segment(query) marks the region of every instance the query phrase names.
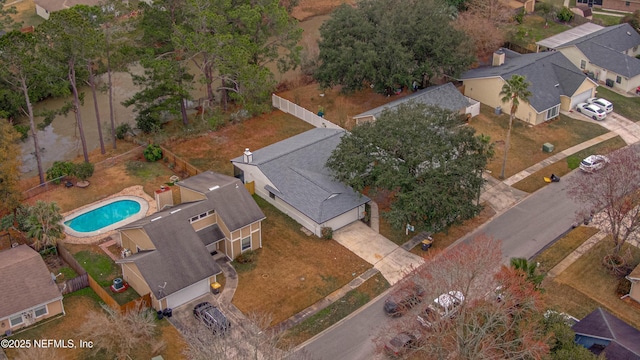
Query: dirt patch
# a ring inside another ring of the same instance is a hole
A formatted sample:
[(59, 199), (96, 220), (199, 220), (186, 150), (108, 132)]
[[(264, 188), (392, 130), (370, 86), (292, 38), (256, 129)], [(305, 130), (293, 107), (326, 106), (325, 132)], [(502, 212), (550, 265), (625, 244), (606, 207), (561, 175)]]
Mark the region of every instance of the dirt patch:
[(348, 4), (353, 6), (358, 0), (300, 0), (298, 5), (295, 7), (291, 13), (291, 15), (300, 21), (316, 16), (321, 15), (329, 14), (336, 8), (344, 3)]

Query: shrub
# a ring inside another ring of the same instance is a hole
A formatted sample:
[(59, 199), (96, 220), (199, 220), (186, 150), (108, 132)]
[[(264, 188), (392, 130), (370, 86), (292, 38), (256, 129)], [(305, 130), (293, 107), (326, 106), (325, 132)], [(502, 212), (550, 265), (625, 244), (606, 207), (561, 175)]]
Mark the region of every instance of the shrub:
[(52, 167), (46, 170), (46, 179), (51, 180), (58, 179), (53, 183), (58, 184), (60, 183), (60, 178), (66, 176), (73, 174), (74, 169), (75, 165), (71, 162), (65, 161), (55, 161), (52, 166)]
[(558, 20), (562, 21), (563, 22), (568, 22), (572, 20), (574, 16), (574, 14), (569, 8), (565, 7), (564, 7), (558, 12), (557, 16)]
[(526, 14), (527, 13), (523, 10), (518, 12), (517, 12), (514, 17), (514, 19), (518, 24), (522, 24), (524, 19), (524, 17)]
[(128, 123), (124, 123), (119, 125), (116, 127), (116, 138), (122, 140), (123, 140), (128, 132), (131, 131), (131, 127)]
[(149, 144), (143, 153), (145, 159), (150, 162), (154, 162), (161, 159), (163, 155), (161, 149), (158, 145), (154, 144)]
[(321, 230), (321, 234), (323, 239), (331, 240), (333, 235), (333, 229), (330, 227), (322, 227)]
[(256, 260), (257, 256), (256, 252), (252, 250), (249, 250), (242, 253), (238, 256), (236, 257), (235, 261), (239, 263), (244, 264), (252, 263)]
[(92, 163), (88, 162), (82, 162), (82, 163), (74, 165), (73, 173), (78, 179), (82, 181), (85, 181), (94, 174), (94, 166)]
[(624, 277), (620, 279), (617, 287), (616, 292), (619, 295), (625, 295), (629, 293), (631, 289), (631, 282), (627, 279)]
[(161, 126), (161, 121), (159, 115), (155, 112), (148, 110), (142, 110), (136, 118), (136, 124), (137, 128), (144, 132), (146, 134), (154, 133), (160, 130)]
[(20, 139), (21, 141), (25, 141), (28, 137), (28, 133), (30, 129), (31, 128), (27, 125), (15, 125), (14, 127), (16, 131), (20, 134)]

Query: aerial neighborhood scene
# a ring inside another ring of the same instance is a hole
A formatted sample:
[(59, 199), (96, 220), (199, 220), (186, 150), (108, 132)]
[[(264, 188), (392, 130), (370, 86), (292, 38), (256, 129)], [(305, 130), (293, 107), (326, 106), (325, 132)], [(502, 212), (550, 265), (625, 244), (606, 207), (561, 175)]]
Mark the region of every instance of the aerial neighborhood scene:
[(0, 359), (32, 360), (59, 359), (256, 359), (271, 360), (468, 359), (631, 360), (640, 358), (640, 1), (628, 0), (0, 0)]

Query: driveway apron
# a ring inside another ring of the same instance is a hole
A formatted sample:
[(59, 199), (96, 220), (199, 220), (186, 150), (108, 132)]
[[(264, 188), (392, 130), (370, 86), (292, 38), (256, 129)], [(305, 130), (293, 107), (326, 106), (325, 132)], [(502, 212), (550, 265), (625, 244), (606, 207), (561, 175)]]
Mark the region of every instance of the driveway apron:
[(640, 125), (615, 112), (609, 113), (605, 119), (601, 121), (597, 121), (590, 119), (583, 115), (576, 112), (564, 112), (562, 113), (576, 119), (594, 123), (599, 125), (608, 130), (617, 134), (628, 144), (633, 144), (640, 141)]
[(334, 240), (344, 246), (355, 254), (371, 264), (383, 275), (388, 282), (392, 285), (399, 281), (408, 272), (424, 263), (422, 258), (405, 250), (376, 232), (361, 222), (357, 221), (345, 227), (334, 232), (333, 236)]

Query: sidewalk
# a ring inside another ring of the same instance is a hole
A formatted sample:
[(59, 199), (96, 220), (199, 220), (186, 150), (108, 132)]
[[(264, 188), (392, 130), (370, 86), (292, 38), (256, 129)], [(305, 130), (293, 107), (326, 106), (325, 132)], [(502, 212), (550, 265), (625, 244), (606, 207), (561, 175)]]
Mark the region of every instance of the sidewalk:
[(607, 235), (601, 231), (591, 237), (587, 240), (550, 270), (546, 275), (550, 277), (555, 277), (565, 270), (579, 258), (594, 246)]

